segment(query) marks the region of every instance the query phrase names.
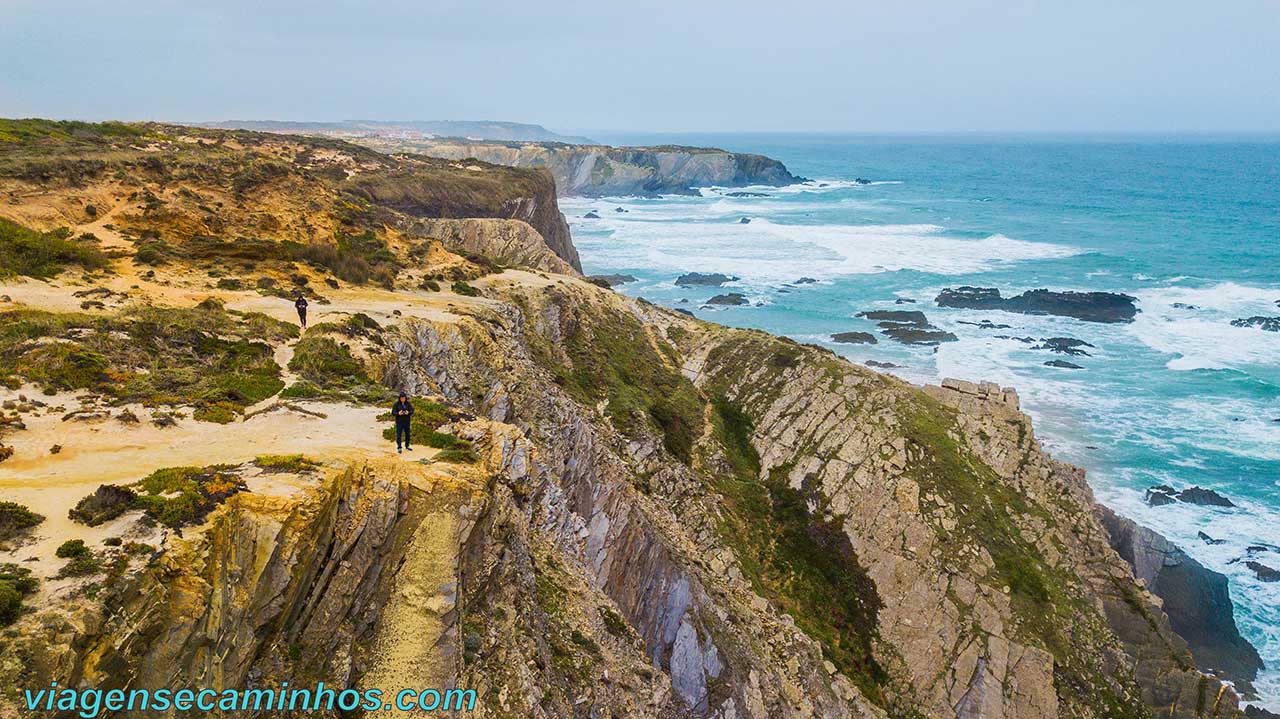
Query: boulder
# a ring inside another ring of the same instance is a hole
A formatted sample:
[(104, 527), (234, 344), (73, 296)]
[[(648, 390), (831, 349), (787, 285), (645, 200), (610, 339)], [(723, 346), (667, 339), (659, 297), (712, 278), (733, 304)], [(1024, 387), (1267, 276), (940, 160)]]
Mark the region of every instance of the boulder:
[(706, 274), (696, 272), (692, 272), (681, 275), (675, 281), (676, 286), (719, 286), (739, 279), (738, 277), (726, 275), (719, 273), (710, 273)]
[(812, 284), (817, 282), (816, 278), (806, 277), (801, 277), (792, 284), (799, 285)]
[(1202, 540), (1205, 544), (1214, 545), (1223, 544), (1226, 540), (1219, 539), (1215, 539), (1203, 531), (1199, 531), (1197, 534), (1198, 538)]
[(1078, 356), (1089, 356), (1089, 353), (1080, 348), (1085, 347), (1094, 348), (1094, 345), (1079, 339), (1064, 337), (1053, 337), (1046, 339), (1042, 339), (1041, 344), (1034, 347), (1032, 349), (1043, 350), (1047, 350), (1057, 353)]
[(1264, 582), (1280, 582), (1280, 570), (1270, 567), (1259, 562), (1250, 560), (1245, 562), (1245, 565), (1254, 572), (1258, 579)]
[(939, 307), (1004, 311), (1035, 315), (1050, 315), (1070, 317), (1087, 321), (1105, 323), (1132, 322), (1137, 312), (1136, 298), (1122, 294), (1103, 292), (1052, 291), (1045, 289), (1032, 290), (1004, 299), (998, 289), (967, 286), (956, 288), (945, 288), (935, 300)]
[(749, 224), (752, 220), (748, 217), (743, 216), (739, 221), (739, 224)]
[(600, 219), (600, 216), (594, 211), (589, 211), (582, 217), (585, 219)]
[(898, 368), (899, 366), (891, 362), (887, 362), (874, 360), (869, 360), (864, 363), (869, 367), (883, 369)]
[(1233, 320), (1231, 323), (1234, 326), (1244, 328), (1255, 327), (1264, 331), (1275, 332), (1280, 332), (1280, 317), (1250, 316), (1252, 317)]
[(886, 327), (881, 332), (888, 337), (904, 344), (913, 345), (935, 346), (945, 342), (953, 342), (959, 339), (952, 333), (934, 328), (930, 329), (922, 329), (906, 325)]
[(831, 336), (832, 341), (837, 343), (854, 344), (877, 344), (877, 339), (873, 334), (866, 332), (850, 331), (852, 332), (844, 332), (836, 333)]
[(613, 210), (617, 213), (626, 213), (630, 211), (622, 207), (618, 207)]
[(880, 322), (911, 324), (920, 327), (928, 327), (929, 323), (925, 314), (919, 311), (886, 310), (868, 311), (858, 313), (857, 316), (870, 320)]
[(729, 293), (725, 294), (717, 295), (708, 300), (707, 304), (712, 305), (735, 306), (747, 305), (749, 303), (745, 296), (739, 293)]
[(1083, 367), (1068, 361), (1057, 359), (1052, 360), (1042, 363), (1046, 366), (1067, 369), (1083, 369)]
[(1151, 506), (1163, 506), (1176, 502), (1176, 492), (1169, 487), (1162, 485), (1147, 489), (1144, 501)]
[(1179, 501), (1204, 506), (1235, 507), (1234, 503), (1220, 494), (1212, 490), (1201, 488), (1197, 486), (1193, 486), (1178, 493), (1177, 497)]

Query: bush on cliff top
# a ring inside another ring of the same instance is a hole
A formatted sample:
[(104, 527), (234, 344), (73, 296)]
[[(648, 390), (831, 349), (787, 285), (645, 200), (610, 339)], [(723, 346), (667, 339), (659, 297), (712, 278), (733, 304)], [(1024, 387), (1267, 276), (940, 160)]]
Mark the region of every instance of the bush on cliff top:
[(86, 270), (96, 270), (107, 266), (108, 260), (95, 243), (84, 239), (72, 239), (70, 230), (65, 229), (48, 232), (40, 232), (0, 217), (0, 278), (26, 276), (38, 279), (46, 279), (54, 277), (71, 265), (77, 265)]
[(45, 517), (32, 511), (25, 506), (11, 501), (0, 501), (0, 542), (11, 539), (44, 521)]

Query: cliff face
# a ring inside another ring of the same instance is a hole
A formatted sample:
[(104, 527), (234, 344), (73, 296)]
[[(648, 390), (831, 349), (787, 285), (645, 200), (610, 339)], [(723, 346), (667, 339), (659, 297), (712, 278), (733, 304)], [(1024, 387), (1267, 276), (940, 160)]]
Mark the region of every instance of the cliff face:
[(591, 197), (672, 194), (692, 194), (700, 187), (712, 186), (733, 187), (753, 185), (781, 186), (804, 181), (790, 173), (782, 163), (764, 156), (711, 149), (675, 146), (639, 147), (618, 147), (553, 143), (509, 143), (456, 140), (404, 141), (371, 138), (360, 143), (385, 151), (411, 152), (453, 160), (473, 158), (494, 164), (526, 168), (546, 168), (553, 175), (559, 195)]
[[(461, 291), (333, 285), (325, 315), (301, 339), (277, 326), (293, 306), (237, 285), (214, 286), (175, 257), (145, 274), (117, 260), (100, 296), (187, 304), (135, 329), (112, 314), (93, 315), (66, 286), (26, 280), (2, 284), (16, 381), (46, 369), (23, 358), (110, 332), (115, 344), (138, 344), (121, 326), (152, 337), (189, 313), (190, 355), (230, 353), (201, 332), (216, 325), (227, 338), (241, 318), (259, 328), (244, 356), (267, 358), (289, 389), (228, 412), (225, 423), (168, 416), (168, 429), (125, 422), (119, 401), (105, 395), (88, 402), (100, 425), (33, 404), (14, 458), (0, 468), (0, 481), (17, 488), (79, 468), (90, 493), (104, 480), (96, 456), (124, 458), (109, 470), (131, 481), (172, 463), (217, 464), (219, 493), (245, 486), (141, 559), (102, 539), (153, 536), (158, 494), (90, 536), (112, 568), (77, 580), (40, 565), (45, 588), (0, 639), (0, 715), (13, 710), (24, 687), (171, 688), (194, 686), (267, 688), (319, 681), (346, 688), (460, 687), (478, 692), (477, 717), (934, 718), (1239, 718), (1238, 697), (1225, 683), (1202, 673), (1163, 609), (1199, 601), (1178, 589), (1169, 548), (1097, 510), (1082, 471), (1047, 456), (1012, 390), (954, 381), (923, 389), (851, 364), (827, 351), (758, 332), (725, 328), (625, 297), (562, 273), (526, 219), (449, 218), (455, 207), (486, 208), (485, 168), (448, 165), (449, 184), (429, 183), (430, 163), (411, 175), (344, 174), (341, 197), (362, 213), (492, 260), (484, 270), (431, 243), (407, 248), (404, 273), (426, 285), (468, 263)], [(364, 372), (390, 389), (437, 401), (436, 447), (401, 456), (375, 444), (378, 389), (358, 380)], [(304, 451), (322, 456), (324, 470), (269, 475), (261, 452)], [(48, 517), (67, 517), (64, 490), (28, 493)], [(537, 271), (492, 271), (493, 262), (532, 264)], [(42, 537), (31, 546), (50, 548), (68, 537)], [(506, 187), (507, 199), (533, 196), (522, 187)]]

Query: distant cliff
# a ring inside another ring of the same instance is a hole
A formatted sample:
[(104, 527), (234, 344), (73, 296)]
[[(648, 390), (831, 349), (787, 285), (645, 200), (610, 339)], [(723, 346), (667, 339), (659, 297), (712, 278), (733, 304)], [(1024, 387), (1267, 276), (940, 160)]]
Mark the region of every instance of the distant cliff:
[(761, 155), (729, 152), (724, 150), (681, 146), (619, 147), (541, 142), (479, 142), (463, 140), (399, 140), (387, 138), (368, 138), (360, 142), (383, 152), (408, 152), (455, 160), (473, 158), (495, 164), (517, 167), (548, 168), (554, 177), (560, 196), (611, 196), (677, 194), (694, 194), (698, 187), (713, 186), (736, 187), (751, 185), (781, 186), (805, 181), (790, 172), (781, 162)]

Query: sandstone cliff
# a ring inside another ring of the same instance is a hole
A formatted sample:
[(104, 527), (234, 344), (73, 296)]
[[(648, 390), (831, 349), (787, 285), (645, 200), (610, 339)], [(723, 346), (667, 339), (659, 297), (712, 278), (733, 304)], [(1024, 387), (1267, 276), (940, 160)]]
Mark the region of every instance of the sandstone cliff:
[(414, 153), (454, 160), (473, 158), (494, 164), (528, 168), (545, 168), (552, 173), (561, 196), (646, 196), (662, 194), (692, 194), (700, 187), (712, 186), (733, 187), (756, 185), (782, 186), (804, 181), (790, 173), (782, 163), (765, 156), (712, 149), (679, 146), (623, 147), (553, 143), (512, 143), (457, 140), (391, 140), (383, 138), (360, 139), (362, 144), (384, 151)]

